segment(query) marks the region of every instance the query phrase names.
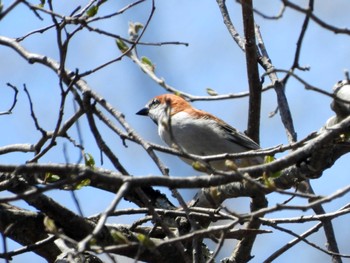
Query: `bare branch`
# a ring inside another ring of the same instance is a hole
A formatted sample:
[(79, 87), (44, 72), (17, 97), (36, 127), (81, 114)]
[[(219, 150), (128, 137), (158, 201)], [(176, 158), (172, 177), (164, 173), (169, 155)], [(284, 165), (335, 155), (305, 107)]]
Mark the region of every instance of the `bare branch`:
[(241, 37), (235, 28), (232, 22), (231, 23), (231, 19), (225, 3), (225, 0), (217, 0), (218, 5), (223, 18), (223, 21), (232, 37), (243, 52), (245, 52), (245, 39)]
[(278, 109), (279, 109), (282, 122), (286, 130), (287, 136), (289, 143), (297, 142), (297, 136), (294, 127), (292, 116), (290, 111), (289, 106), (285, 93), (285, 88), (282, 82), (278, 79), (277, 75), (274, 70), (274, 67), (269, 57), (263, 41), (262, 36), (258, 27), (256, 27), (256, 33), (258, 44), (259, 49), (262, 55), (259, 59), (259, 63), (265, 70), (274, 86), (275, 91), (277, 95), (278, 105)]
[[(27, 247), (25, 247), (17, 251), (12, 252), (10, 251), (4, 251), (4, 253), (0, 254), (0, 258), (9, 258), (18, 254), (20, 254), (30, 250), (40, 255), (50, 262), (55, 260), (60, 251), (53, 242), (53, 238), (49, 238), (44, 230), (43, 219), (43, 214), (21, 209), (12, 205), (2, 203), (0, 206), (0, 216), (1, 220), (0, 228), (2, 233), (5, 233), (6, 237), (10, 238)], [(31, 229), (31, 232), (26, 230)]]
[(9, 145), (1, 147), (0, 148), (0, 155), (9, 153), (14, 152), (35, 152), (35, 146), (31, 144), (12, 144), (14, 145)]
[(334, 258), (338, 258), (339, 260), (333, 262), (341, 262), (340, 256), (341, 257), (350, 258), (350, 255), (347, 255), (336, 253), (335, 252), (324, 249), (317, 245), (309, 241), (303, 236), (301, 236), (288, 229), (272, 224), (268, 225), (276, 229), (289, 234), (306, 243), (312, 247), (321, 251), (329, 255), (334, 259)]
[(0, 115), (4, 115), (11, 114), (16, 105), (17, 101), (18, 89), (13, 85), (9, 83), (7, 83), (7, 86), (13, 89), (14, 91), (14, 95), (13, 102), (9, 109), (6, 111), (0, 112)]
[(37, 118), (35, 114), (33, 105), (31, 97), (29, 92), (24, 83), (24, 90), (27, 95), (28, 101), (29, 101), (31, 116), (34, 122), (36, 128), (42, 135), (42, 137), (46, 137), (46, 131), (40, 126)]
[[(6, 8), (8, 9), (3, 10), (1, 10), (0, 15), (0, 21), (15, 8), (18, 4), (22, 3), (22, 0), (15, 0), (17, 1), (13, 1), (13, 3)], [(2, 9), (3, 5), (2, 7), (2, 2), (1, 4), (1, 9)]]
[[(295, 52), (294, 61), (292, 67), (292, 69), (297, 68), (297, 69), (301, 69), (300, 64), (299, 66), (299, 61), (302, 45), (305, 34), (309, 24), (310, 18), (309, 13), (307, 13), (304, 20), (302, 27), (297, 43), (297, 47)], [(314, 0), (309, 0), (309, 4), (308, 8), (312, 14), (313, 11), (314, 5)]]
[(313, 21), (322, 27), (333, 32), (337, 34), (345, 34), (349, 35), (350, 34), (350, 30), (346, 28), (339, 28), (331, 25), (325, 22), (313, 14), (313, 10), (308, 8), (309, 9), (305, 9), (287, 0), (281, 0), (286, 7), (289, 7), (297, 11), (305, 14), (310, 17)]
[(249, 0), (242, 3), (242, 11), (244, 30), (245, 40), (245, 50), (247, 70), (248, 81), (249, 87), (249, 109), (248, 122), (247, 135), (259, 144), (260, 128), (261, 95), (261, 86), (258, 67), (258, 63), (256, 47), (255, 24), (254, 20), (253, 5), (253, 1)]

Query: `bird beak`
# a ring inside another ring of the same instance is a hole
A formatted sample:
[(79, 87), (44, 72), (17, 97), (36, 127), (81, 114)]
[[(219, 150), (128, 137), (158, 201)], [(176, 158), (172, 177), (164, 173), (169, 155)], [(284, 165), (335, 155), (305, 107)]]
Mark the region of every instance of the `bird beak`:
[(148, 116), (149, 110), (146, 106), (145, 108), (143, 108), (135, 114), (138, 114), (136, 115)]

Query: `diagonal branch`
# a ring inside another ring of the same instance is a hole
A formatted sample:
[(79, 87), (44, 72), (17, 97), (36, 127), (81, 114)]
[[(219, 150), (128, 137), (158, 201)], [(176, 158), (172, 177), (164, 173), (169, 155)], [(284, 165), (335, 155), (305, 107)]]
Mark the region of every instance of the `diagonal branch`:
[[(30, 250), (46, 259), (49, 262), (54, 262), (57, 255), (61, 253), (57, 246), (54, 244), (52, 239), (49, 240), (49, 242), (42, 242), (38, 245), (31, 245), (34, 243), (49, 238), (45, 231), (43, 222), (44, 216), (43, 214), (21, 209), (12, 205), (1, 203), (0, 206), (0, 232), (5, 234), (4, 235), (10, 238), (23, 245), (29, 247), (16, 252), (19, 253), (23, 253), (27, 250)], [(6, 254), (1, 254), (0, 258), (7, 258), (12, 256), (17, 253), (8, 253)], [(32, 231), (28, 231), (29, 228)]]
[(275, 67), (273, 65), (266, 49), (262, 36), (258, 27), (256, 27), (256, 35), (257, 37), (259, 50), (261, 51), (261, 56), (257, 59), (259, 59), (259, 63), (265, 70), (269, 77), (271, 82), (274, 87), (277, 97), (278, 107), (283, 125), (284, 125), (289, 143), (297, 142), (297, 135), (295, 131), (292, 116), (289, 108), (289, 104), (285, 94), (285, 88), (283, 83), (279, 80), (277, 75), (275, 71)]
[(313, 14), (312, 10), (308, 9), (305, 9), (290, 1), (286, 0), (281, 0), (284, 5), (299, 12), (306, 14), (317, 24), (324, 28), (333, 32), (337, 34), (345, 34), (350, 35), (350, 29), (346, 28), (341, 28), (333, 26), (325, 22), (321, 19), (315, 15)]
[[(335, 235), (331, 219), (326, 218), (322, 220), (321, 219), (324, 230), (327, 241), (326, 245), (328, 250), (332, 252), (331, 257), (332, 255), (332, 262), (335, 263), (341, 263), (342, 261), (341, 257), (339, 255), (339, 251), (336, 238)], [(321, 204), (320, 204), (313, 207), (314, 212), (318, 215), (324, 215), (326, 212), (322, 206)], [(309, 181), (308, 182), (308, 193), (310, 193), (314, 194), (314, 190), (313, 190)], [(311, 202), (315, 201), (314, 199), (310, 199), (309, 202)]]

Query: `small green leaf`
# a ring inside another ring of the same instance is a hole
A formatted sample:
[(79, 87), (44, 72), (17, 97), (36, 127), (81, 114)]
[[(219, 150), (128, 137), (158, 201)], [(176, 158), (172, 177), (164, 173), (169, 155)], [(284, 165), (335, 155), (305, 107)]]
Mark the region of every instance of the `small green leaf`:
[(129, 48), (125, 43), (124, 41), (120, 39), (116, 39), (116, 43), (119, 50), (123, 53), (125, 53)]
[(201, 172), (205, 172), (207, 171), (207, 167), (206, 169), (205, 165), (198, 161), (194, 161), (192, 164), (192, 167), (196, 170)]
[(97, 5), (93, 5), (95, 6), (92, 6), (88, 9), (86, 13), (88, 17), (92, 17), (96, 15), (98, 11), (98, 7), (99, 8)]
[(119, 244), (130, 244), (129, 240), (123, 235), (123, 233), (114, 229), (112, 229), (111, 232), (111, 234), (115, 242), (117, 242)]
[(43, 222), (44, 225), (47, 232), (52, 233), (57, 233), (57, 228), (55, 224), (54, 220), (53, 220), (47, 216), (45, 216)]
[(274, 156), (269, 156), (268, 154), (266, 157), (265, 155), (264, 163), (270, 163), (275, 160)]
[(44, 182), (49, 183), (55, 182), (59, 180), (60, 180), (60, 176), (47, 172), (46, 174), (45, 172)]
[(40, 0), (40, 4), (38, 6), (41, 8), (43, 8), (45, 4), (45, 0)]
[(270, 189), (275, 189), (276, 187), (274, 182), (272, 178), (270, 177), (273, 177), (269, 175), (265, 172), (264, 171), (262, 178), (263, 176), (263, 180), (265, 185), (266, 186)]
[(274, 172), (271, 174), (270, 175), (271, 178), (277, 178), (281, 176), (281, 171), (276, 171), (278, 172)]
[(74, 189), (76, 190), (80, 190), (82, 188), (86, 186), (89, 186), (91, 182), (91, 180), (87, 178), (88, 179), (85, 179), (81, 181), (76, 185), (75, 185)]
[(142, 65), (143, 63), (147, 68), (153, 72), (154, 72), (155, 68), (154, 64), (152, 63), (150, 59), (144, 56), (142, 57), (141, 58)]
[(152, 63), (150, 59), (144, 56), (141, 58), (141, 62), (144, 64), (148, 64), (146, 65), (152, 66)]
[(208, 88), (206, 89), (207, 93), (211, 96), (215, 96), (219, 94), (214, 90), (210, 88)]
[(233, 171), (237, 171), (238, 168), (235, 162), (231, 160), (227, 159), (225, 161), (225, 165), (229, 170)]
[[(275, 160), (274, 156), (265, 156), (264, 161), (265, 164), (273, 162)], [(281, 175), (281, 171), (276, 171), (278, 172), (269, 173), (268, 176), (270, 178), (277, 178)]]
[(141, 244), (150, 249), (154, 248), (155, 246), (154, 242), (148, 237), (146, 235), (139, 233), (137, 236), (137, 238)]
[(95, 161), (92, 155), (88, 153), (85, 153), (84, 156), (85, 165), (91, 168), (95, 168)]

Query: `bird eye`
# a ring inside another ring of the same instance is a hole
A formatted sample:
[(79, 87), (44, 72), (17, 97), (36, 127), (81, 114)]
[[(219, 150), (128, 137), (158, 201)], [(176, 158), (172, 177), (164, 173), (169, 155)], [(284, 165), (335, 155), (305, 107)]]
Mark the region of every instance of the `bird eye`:
[(160, 101), (157, 99), (153, 99), (149, 106), (151, 108), (153, 108), (160, 104)]

